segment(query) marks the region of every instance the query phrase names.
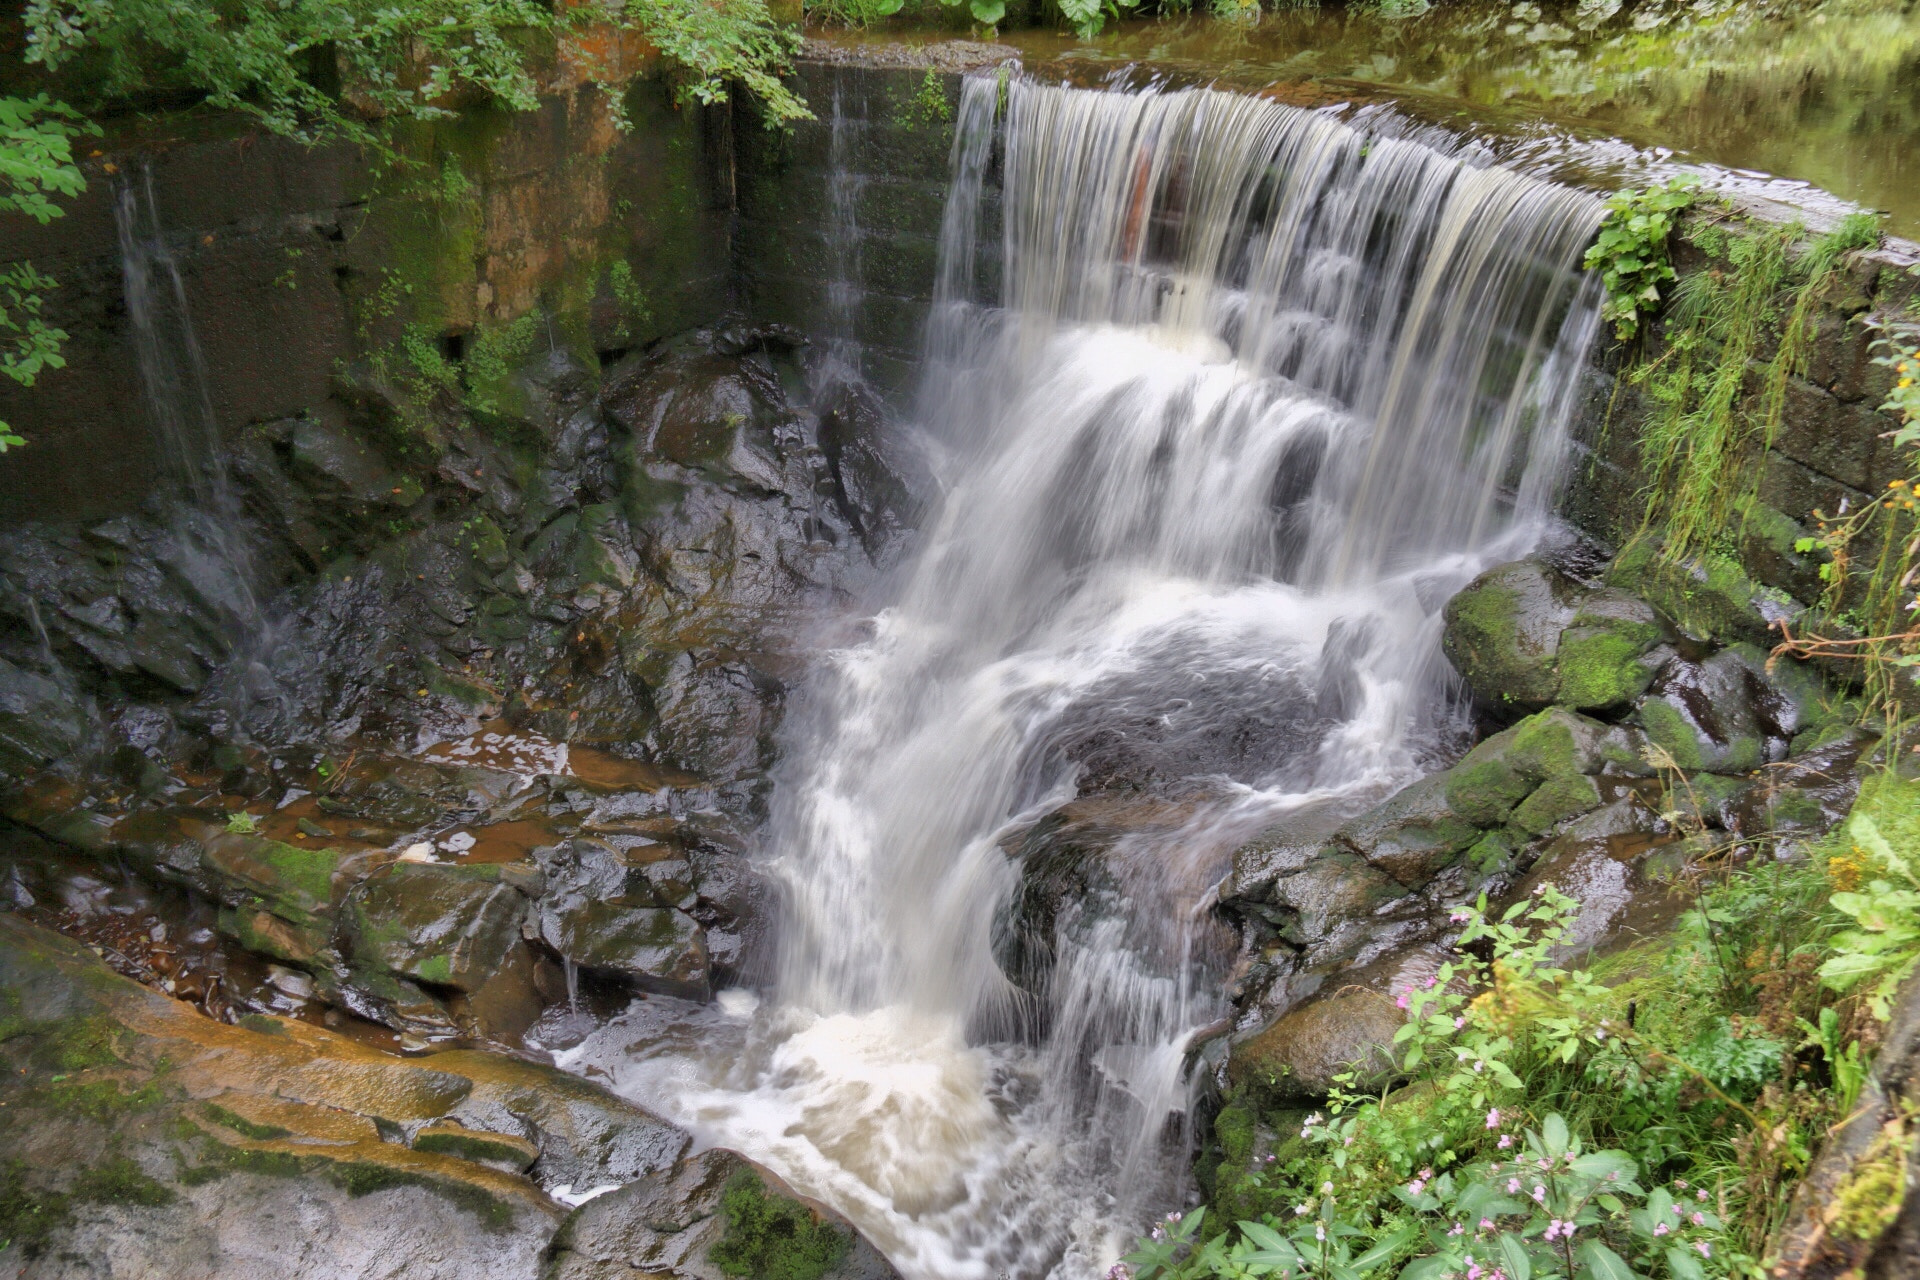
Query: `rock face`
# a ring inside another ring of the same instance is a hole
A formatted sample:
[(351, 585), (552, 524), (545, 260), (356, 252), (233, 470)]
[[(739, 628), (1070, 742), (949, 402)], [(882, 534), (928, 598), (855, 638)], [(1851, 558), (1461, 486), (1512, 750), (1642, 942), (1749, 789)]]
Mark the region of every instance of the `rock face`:
[[(0, 808), (47, 838), (218, 904), (217, 931), (234, 944), (307, 975), (311, 997), (420, 1038), (513, 1039), (559, 991), (562, 964), (646, 990), (700, 1000), (747, 962), (760, 890), (743, 856), (762, 798), (803, 620), (867, 580), (901, 528), (908, 490), (888, 456), (878, 402), (847, 387), (818, 414), (788, 396), (805, 382), (805, 339), (785, 329), (728, 325), (660, 342), (602, 371), (555, 344), (500, 369), (485, 410), (416, 403), (369, 365), (344, 369), (322, 410), (249, 428), (225, 459), (242, 511), (234, 529), (162, 494), (142, 513), (82, 526), (29, 526), (9, 534), (0, 559)], [(397, 447), (420, 431), (430, 448)]]
[(813, 1277), (817, 1280), (894, 1280), (898, 1272), (833, 1210), (795, 1195), (777, 1177), (735, 1153), (715, 1149), (688, 1158), (588, 1203), (566, 1223), (554, 1240), (543, 1280), (623, 1280), (639, 1273), (716, 1280), (745, 1275)]
[[(0, 912), (0, 1133), (0, 1266), (31, 1279), (183, 1274), (239, 1280), (269, 1273), (304, 1280), (375, 1274), (513, 1280), (646, 1274), (706, 1280), (745, 1273), (883, 1280), (896, 1274), (852, 1226), (733, 1153), (715, 1149), (689, 1157), (687, 1134), (579, 1078), (504, 1055), (462, 1050), (406, 1060), (296, 1021), (254, 1016), (232, 1027), (114, 974), (77, 944)], [(548, 1192), (619, 1187), (571, 1211)], [(823, 1260), (816, 1270), (776, 1269), (793, 1260)]]
[[(1330, 832), (1283, 825), (1240, 847), (1218, 897), (1221, 910), (1240, 924), (1242, 950), (1234, 994), (1239, 1012), (1221, 1080), (1287, 1099), (1323, 1095), (1336, 1071), (1350, 1067), (1375, 1086), (1391, 1078), (1387, 1047), (1404, 1018), (1393, 1000), (1436, 968), (1449, 938), (1449, 910), (1485, 892), (1496, 907), (1549, 882), (1581, 903), (1566, 946), (1573, 955), (1667, 928), (1682, 906), (1670, 886), (1691, 855), (1721, 838), (1767, 840), (1782, 853), (1842, 818), (1859, 784), (1853, 765), (1872, 737), (1849, 728), (1850, 706), (1804, 665), (1769, 659), (1730, 624), (1716, 631), (1616, 588), (1580, 581), (1547, 560), (1531, 559), (1489, 569), (1447, 604), (1444, 649), (1483, 705), (1503, 717), (1533, 712), (1480, 742), (1450, 768), (1415, 783)], [(1687, 780), (1668, 795), (1661, 771)]]

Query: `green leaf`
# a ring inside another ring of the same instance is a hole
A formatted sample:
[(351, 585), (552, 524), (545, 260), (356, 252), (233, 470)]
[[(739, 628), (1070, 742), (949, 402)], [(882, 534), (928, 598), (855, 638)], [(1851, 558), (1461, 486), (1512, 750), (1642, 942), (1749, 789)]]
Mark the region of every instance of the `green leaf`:
[(1526, 1251), (1519, 1239), (1513, 1235), (1503, 1233), (1497, 1239), (1504, 1263), (1504, 1271), (1511, 1280), (1531, 1280), (1531, 1263)]
[(988, 26), (995, 26), (1004, 19), (1006, 12), (1005, 0), (970, 0), (970, 12), (976, 21)]
[(1672, 1246), (1665, 1251), (1665, 1258), (1669, 1271), (1675, 1280), (1706, 1280), (1706, 1274), (1700, 1258), (1692, 1251), (1680, 1246)]
[(1598, 1240), (1590, 1239), (1581, 1244), (1575, 1256), (1584, 1264), (1593, 1280), (1640, 1280), (1640, 1278), (1617, 1253)]

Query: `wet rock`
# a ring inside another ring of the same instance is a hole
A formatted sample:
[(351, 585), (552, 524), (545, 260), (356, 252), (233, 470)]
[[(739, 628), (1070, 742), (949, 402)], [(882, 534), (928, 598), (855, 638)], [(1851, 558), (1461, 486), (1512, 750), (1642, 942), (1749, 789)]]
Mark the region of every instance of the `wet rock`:
[[(585, 969), (625, 979), (644, 989), (701, 1001), (711, 998), (711, 969), (702, 927), (692, 917), (663, 900), (648, 873), (648, 861), (632, 860), (608, 842), (580, 837), (547, 853), (542, 863), (549, 885), (536, 910), (535, 925), (540, 939), (555, 952)], [(669, 893), (680, 900), (685, 893)]]
[(715, 1148), (590, 1201), (574, 1214), (556, 1236), (544, 1280), (622, 1280), (637, 1273), (694, 1280), (719, 1280), (738, 1275), (812, 1275), (827, 1280), (895, 1280), (898, 1273), (845, 1219), (819, 1203), (799, 1197), (774, 1175), (733, 1152)]
[(1809, 668), (1785, 659), (1769, 667), (1767, 653), (1752, 645), (1734, 643), (1701, 662), (1676, 660), (1668, 665), (1636, 708), (1633, 719), (1644, 728), (1650, 740), (1668, 753), (1683, 771), (1741, 774), (1788, 757), (1796, 740), (1811, 744), (1830, 725), (1844, 718), (1839, 701)]
[(304, 1023), (257, 1017), (232, 1027), (115, 975), (79, 945), (0, 913), (0, 1014), (6, 1021), (0, 1089), (11, 1138), (8, 1195), (50, 1207), (32, 1234), (0, 1246), (0, 1264), (29, 1276), (160, 1275), (247, 1277), (268, 1273), (309, 1280), (373, 1273), (445, 1278), (533, 1276), (565, 1211), (544, 1192), (564, 1181), (582, 1187), (622, 1183), (673, 1167), (689, 1145), (685, 1134), (581, 1079), (502, 1055), (465, 1051), (412, 1060), (390, 1056)]
[(322, 493), (336, 494), (357, 503), (408, 508), (423, 494), (420, 484), (413, 476), (394, 473), (370, 446), (343, 422), (304, 418), (291, 422), (287, 435), (295, 475), (313, 480)]
[(1665, 831), (1656, 814), (1636, 797), (1625, 797), (1569, 823), (1543, 850), (1527, 876), (1512, 893), (1516, 900), (1549, 882), (1580, 904), (1560, 953), (1564, 956), (1582, 956), (1602, 946), (1625, 946), (1666, 929), (1691, 902), (1674, 881), (1693, 851), (1680, 843), (1677, 833)]
[(1395, 1002), (1401, 993), (1428, 980), (1439, 969), (1441, 954), (1433, 947), (1419, 947), (1357, 970), (1319, 996), (1299, 1005), (1268, 1025), (1235, 1039), (1229, 1050), (1228, 1079), (1278, 1098), (1324, 1098), (1339, 1073), (1351, 1070), (1357, 1074), (1351, 1088), (1374, 1089), (1393, 1079), (1397, 1065), (1392, 1039), (1408, 1016)]
[(1520, 715), (1556, 703), (1581, 711), (1624, 707), (1643, 691), (1666, 655), (1660, 648), (1664, 630), (1651, 606), (1621, 591), (1587, 589), (1542, 560), (1526, 559), (1489, 569), (1450, 600), (1446, 606), (1443, 651), (1483, 702)]
[(84, 703), (54, 680), (0, 659), (0, 773), (21, 777), (82, 747), (89, 735), (91, 720)]
[(1403, 885), (1420, 887), (1480, 837), (1480, 828), (1452, 808), (1450, 792), (1455, 789), (1455, 780), (1444, 773), (1416, 782), (1340, 829), (1336, 837)]
[(366, 878), (348, 894), (340, 912), (340, 923), (350, 958), (356, 967), (371, 967), (397, 977), (467, 993), (477, 992), (502, 965), (520, 940), (520, 927), (528, 909), (525, 897), (501, 879), (498, 865), (451, 866), (397, 863)]
[(1803, 610), (1784, 593), (1753, 581), (1735, 560), (1710, 552), (1675, 564), (1666, 559), (1654, 539), (1636, 540), (1606, 571), (1609, 584), (1631, 592), (1650, 603), (1686, 637), (1699, 642), (1730, 642), (1768, 643), (1776, 621), (1795, 618)]

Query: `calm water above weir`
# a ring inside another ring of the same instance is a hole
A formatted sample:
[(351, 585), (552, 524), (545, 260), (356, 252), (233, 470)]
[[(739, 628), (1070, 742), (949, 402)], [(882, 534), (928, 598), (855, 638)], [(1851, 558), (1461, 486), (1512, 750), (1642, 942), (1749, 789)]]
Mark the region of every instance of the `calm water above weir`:
[[(1912, 238), (1920, 232), (1920, 8), (1839, 0), (1776, 19), (1716, 0), (1658, 5), (1494, 3), (1470, 0), (1403, 17), (1343, 6), (1285, 8), (1245, 24), (1202, 18), (1127, 21), (1089, 42), (1051, 31), (1014, 31), (1001, 38), (1030, 61), (1063, 59), (1097, 68), (1139, 61), (1176, 72), (1244, 84), (1312, 82), (1338, 94), (1383, 92), (1442, 116), (1466, 106), (1472, 123), (1573, 146), (1613, 138), (1674, 153), (1676, 159), (1792, 180), (1889, 213), (1888, 230)], [(1634, 162), (1618, 149), (1598, 146), (1595, 166), (1608, 171)], [(865, 36), (832, 33), (834, 41), (920, 39), (878, 30)], [(1797, 185), (1794, 198), (1816, 196)]]

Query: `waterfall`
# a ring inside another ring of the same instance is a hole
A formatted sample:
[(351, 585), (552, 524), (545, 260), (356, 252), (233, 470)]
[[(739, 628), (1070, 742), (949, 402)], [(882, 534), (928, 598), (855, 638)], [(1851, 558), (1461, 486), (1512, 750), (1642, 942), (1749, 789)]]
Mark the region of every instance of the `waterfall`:
[(167, 520), (173, 545), (167, 558), (221, 615), (234, 639), (256, 632), (263, 622), (251, 552), (240, 524), (240, 504), (225, 467), (204, 357), (196, 335), (184, 282), (161, 223), (150, 167), (137, 176), (123, 175), (115, 185), (113, 208), (121, 257), (124, 298), (145, 404), (170, 479), (178, 488), (177, 499), (168, 504)]
[[(980, 78), (965, 86), (918, 424), (947, 451), (942, 496), (861, 643), (825, 656), (790, 724), (768, 838), (784, 901), (779, 989), (749, 1017), (715, 1008), (683, 1034), (644, 1044), (614, 1025), (572, 1058), (846, 1211), (909, 1277), (1095, 1276), (1185, 1190), (1188, 1040), (1222, 1015), (1229, 941), (1206, 907), (1237, 843), (1283, 814), (1337, 821), (1441, 762), (1464, 728), (1437, 645), (1441, 605), (1483, 566), (1523, 553), (1543, 530), (1564, 462), (1569, 411), (1600, 299), (1578, 264), (1602, 212), (1595, 198), (1502, 168), (1466, 145), (1214, 90), (1104, 92)], [(1132, 815), (1105, 856), (1109, 883), (1060, 913), (1045, 983), (1024, 995), (996, 963), (995, 934), (1021, 874), (1008, 855), (1032, 823), (1077, 794), (1101, 793)]]

